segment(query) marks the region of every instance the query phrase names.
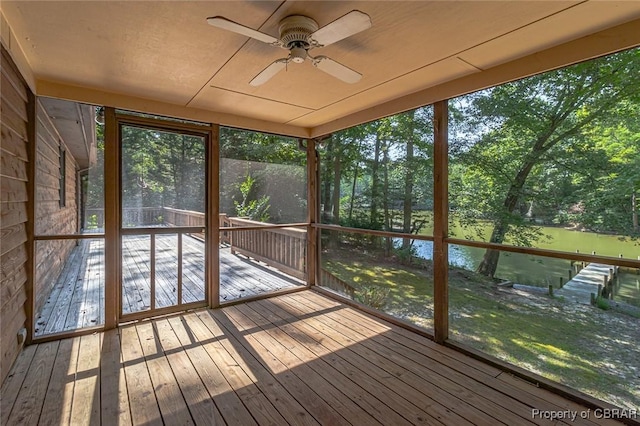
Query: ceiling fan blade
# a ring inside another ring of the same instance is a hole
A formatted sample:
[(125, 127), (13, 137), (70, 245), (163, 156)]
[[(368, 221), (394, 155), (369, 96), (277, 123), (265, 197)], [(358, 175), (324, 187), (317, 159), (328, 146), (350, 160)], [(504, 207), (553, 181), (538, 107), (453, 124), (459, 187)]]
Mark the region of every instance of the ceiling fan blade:
[(369, 15), (357, 10), (354, 10), (321, 28), (312, 33), (310, 38), (322, 46), (326, 46), (341, 40), (355, 34), (370, 28), (372, 24)]
[(219, 28), (237, 33), (248, 37), (253, 38), (268, 44), (277, 45), (280, 43), (278, 39), (272, 36), (237, 23), (220, 16), (216, 16), (207, 18), (207, 22), (211, 25)]
[(259, 86), (266, 82), (282, 70), (285, 69), (289, 61), (289, 58), (283, 58), (275, 61), (268, 66), (251, 80), (249, 84), (252, 86)]
[(357, 83), (361, 79), (362, 75), (359, 73), (325, 56), (320, 56), (313, 58), (313, 65), (319, 69), (347, 83)]

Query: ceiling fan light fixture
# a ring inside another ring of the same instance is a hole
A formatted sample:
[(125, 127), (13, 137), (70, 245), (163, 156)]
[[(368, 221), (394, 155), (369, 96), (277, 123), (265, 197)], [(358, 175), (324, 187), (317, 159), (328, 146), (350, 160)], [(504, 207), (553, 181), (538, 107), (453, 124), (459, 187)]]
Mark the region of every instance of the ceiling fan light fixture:
[(302, 63), (309, 58), (315, 67), (324, 72), (347, 83), (357, 83), (363, 75), (330, 58), (323, 56), (313, 57), (307, 52), (314, 48), (320, 48), (336, 42), (372, 27), (370, 16), (358, 10), (354, 10), (319, 29), (317, 22), (309, 17), (301, 15), (290, 15), (281, 20), (279, 26), (279, 39), (219, 16), (206, 19), (210, 25), (255, 39), (271, 45), (284, 48), (289, 50), (289, 57), (277, 59), (252, 79), (249, 84), (256, 87), (264, 83), (281, 71), (286, 68), (289, 62)]
[(294, 47), (290, 49), (290, 60), (295, 63), (303, 63), (305, 60), (307, 56), (307, 49), (303, 47)]

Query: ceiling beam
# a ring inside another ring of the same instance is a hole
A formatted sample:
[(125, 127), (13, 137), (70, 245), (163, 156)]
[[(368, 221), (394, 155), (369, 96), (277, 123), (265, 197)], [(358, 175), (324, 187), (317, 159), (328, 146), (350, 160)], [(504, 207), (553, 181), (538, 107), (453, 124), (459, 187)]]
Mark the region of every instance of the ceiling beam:
[(36, 83), (36, 95), (111, 107), (144, 113), (216, 124), (220, 125), (283, 135), (306, 138), (310, 136), (310, 129), (230, 114), (195, 108), (121, 94), (39, 79)]

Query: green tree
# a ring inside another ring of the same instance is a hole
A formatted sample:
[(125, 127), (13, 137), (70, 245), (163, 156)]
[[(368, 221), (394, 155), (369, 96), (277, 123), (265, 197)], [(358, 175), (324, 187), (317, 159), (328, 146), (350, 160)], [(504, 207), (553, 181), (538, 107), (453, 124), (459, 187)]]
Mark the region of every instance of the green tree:
[[(526, 225), (522, 212), (527, 200), (535, 191), (535, 177), (541, 176), (546, 168), (578, 146), (585, 138), (584, 130), (610, 118), (624, 101), (636, 97), (640, 84), (640, 51), (633, 50), (510, 83), (471, 95), (458, 105), (466, 122), (454, 130), (452, 156), (464, 166), (465, 177), (455, 177), (452, 187), (464, 192), (465, 181), (475, 187), (476, 192), (467, 190), (465, 201), (463, 192), (455, 193), (463, 196), (451, 203), (461, 210), (471, 202), (470, 198), (480, 199), (482, 216), (494, 223), (489, 242), (502, 244), (508, 236), (517, 244), (527, 244), (540, 237), (540, 231)], [(494, 276), (500, 254), (498, 250), (488, 249), (477, 271), (485, 275)]]

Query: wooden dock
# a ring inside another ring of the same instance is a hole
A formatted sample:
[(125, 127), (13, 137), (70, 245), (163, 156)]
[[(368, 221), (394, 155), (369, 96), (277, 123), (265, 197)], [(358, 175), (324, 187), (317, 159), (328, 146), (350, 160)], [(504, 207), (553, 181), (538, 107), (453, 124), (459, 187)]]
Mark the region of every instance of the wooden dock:
[(591, 304), (591, 294), (598, 295), (599, 289), (605, 288), (605, 284), (610, 285), (613, 278), (617, 272), (617, 268), (614, 266), (595, 263), (591, 263), (582, 269), (560, 289), (555, 291), (555, 295), (564, 297), (567, 301), (572, 301), (583, 304)]
[[(41, 311), (37, 316), (36, 331), (37, 336), (104, 324), (104, 241), (100, 239), (90, 240), (82, 240), (72, 253)], [(302, 285), (304, 283), (262, 263), (242, 255), (231, 254), (229, 247), (220, 247), (220, 303)], [(123, 290), (123, 314), (149, 310), (150, 298), (150, 245), (148, 236), (125, 236), (123, 240), (122, 256)], [(156, 235), (155, 279), (156, 303), (157, 308), (177, 305), (177, 244), (175, 235)], [(204, 301), (204, 243), (196, 238), (183, 237), (183, 280), (182, 303)]]

